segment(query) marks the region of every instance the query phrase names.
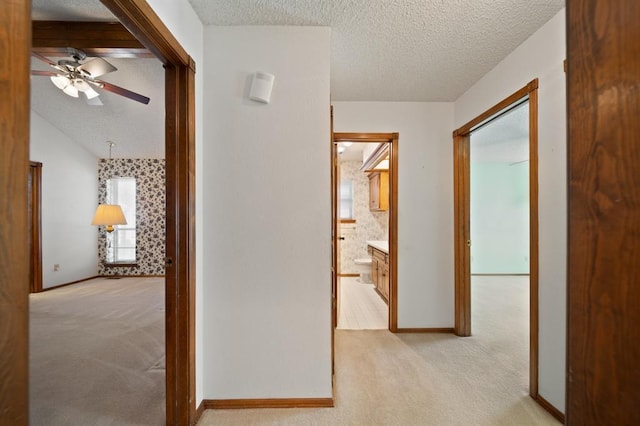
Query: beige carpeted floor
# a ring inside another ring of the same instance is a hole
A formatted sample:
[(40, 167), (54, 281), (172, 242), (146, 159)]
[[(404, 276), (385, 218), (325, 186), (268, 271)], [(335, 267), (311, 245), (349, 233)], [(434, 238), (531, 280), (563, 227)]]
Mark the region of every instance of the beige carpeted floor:
[[(558, 423), (528, 396), (528, 277), (474, 277), (472, 287), (473, 313), (473, 337), (461, 338), (446, 334), (392, 334), (385, 330), (358, 331), (336, 330), (336, 379), (334, 408), (316, 409), (206, 410), (198, 425), (552, 425)], [(113, 280), (99, 279), (31, 296), (30, 420), (33, 425), (164, 425), (164, 296), (162, 279), (133, 279)]]
[(382, 330), (362, 331), (336, 330), (336, 364), (335, 407), (312, 409), (207, 410), (197, 425), (407, 425), (553, 425), (560, 424), (528, 396), (528, 329), (528, 277), (473, 277), (473, 337), (460, 338), (447, 334), (393, 334)]
[(164, 310), (164, 278), (128, 278), (119, 280), (97, 279), (62, 288), (30, 295), (30, 425), (52, 425), (164, 425), (165, 409)]

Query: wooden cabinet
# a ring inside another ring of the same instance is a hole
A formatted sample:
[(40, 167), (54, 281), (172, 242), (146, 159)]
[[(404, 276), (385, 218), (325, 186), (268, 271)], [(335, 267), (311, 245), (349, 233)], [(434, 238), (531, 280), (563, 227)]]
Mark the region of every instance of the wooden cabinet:
[(369, 251), (372, 256), (372, 268), (371, 277), (377, 291), (386, 303), (388, 303), (389, 293), (389, 269), (388, 254), (372, 247), (369, 247)]
[(371, 211), (385, 211), (388, 209), (389, 201), (389, 175), (387, 170), (373, 171), (369, 175), (369, 207)]

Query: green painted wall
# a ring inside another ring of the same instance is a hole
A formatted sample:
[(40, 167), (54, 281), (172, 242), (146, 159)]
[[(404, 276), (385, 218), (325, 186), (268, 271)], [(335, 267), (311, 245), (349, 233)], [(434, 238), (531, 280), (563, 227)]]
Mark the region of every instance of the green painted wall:
[(495, 162), (471, 163), (471, 193), (470, 200), (471, 212), (471, 274), (529, 274), (529, 192), (528, 185), (529, 163), (525, 162), (512, 165)]

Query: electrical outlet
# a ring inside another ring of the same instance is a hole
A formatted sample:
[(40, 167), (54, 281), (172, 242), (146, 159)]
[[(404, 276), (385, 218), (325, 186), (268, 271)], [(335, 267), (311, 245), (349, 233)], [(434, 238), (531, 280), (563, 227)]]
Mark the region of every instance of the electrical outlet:
[(59, 271), (60, 267), (60, 265), (58, 264), (54, 264), (53, 270), (55, 271)]

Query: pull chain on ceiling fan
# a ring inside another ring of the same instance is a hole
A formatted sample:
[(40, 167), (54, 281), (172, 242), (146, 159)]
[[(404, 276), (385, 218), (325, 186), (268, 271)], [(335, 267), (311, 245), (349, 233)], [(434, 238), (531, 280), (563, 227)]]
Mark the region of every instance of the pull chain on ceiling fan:
[(68, 53), (72, 60), (61, 60), (55, 62), (33, 51), (32, 56), (46, 63), (57, 71), (46, 71), (32, 70), (32, 75), (41, 76), (49, 76), (53, 84), (69, 96), (78, 98), (80, 92), (86, 96), (88, 105), (103, 105), (98, 98), (99, 94), (94, 87), (114, 93), (144, 104), (149, 104), (150, 98), (96, 78), (117, 70), (117, 68), (102, 58), (97, 57), (83, 63), (79, 62), (86, 60), (86, 54), (78, 49), (67, 48)]

